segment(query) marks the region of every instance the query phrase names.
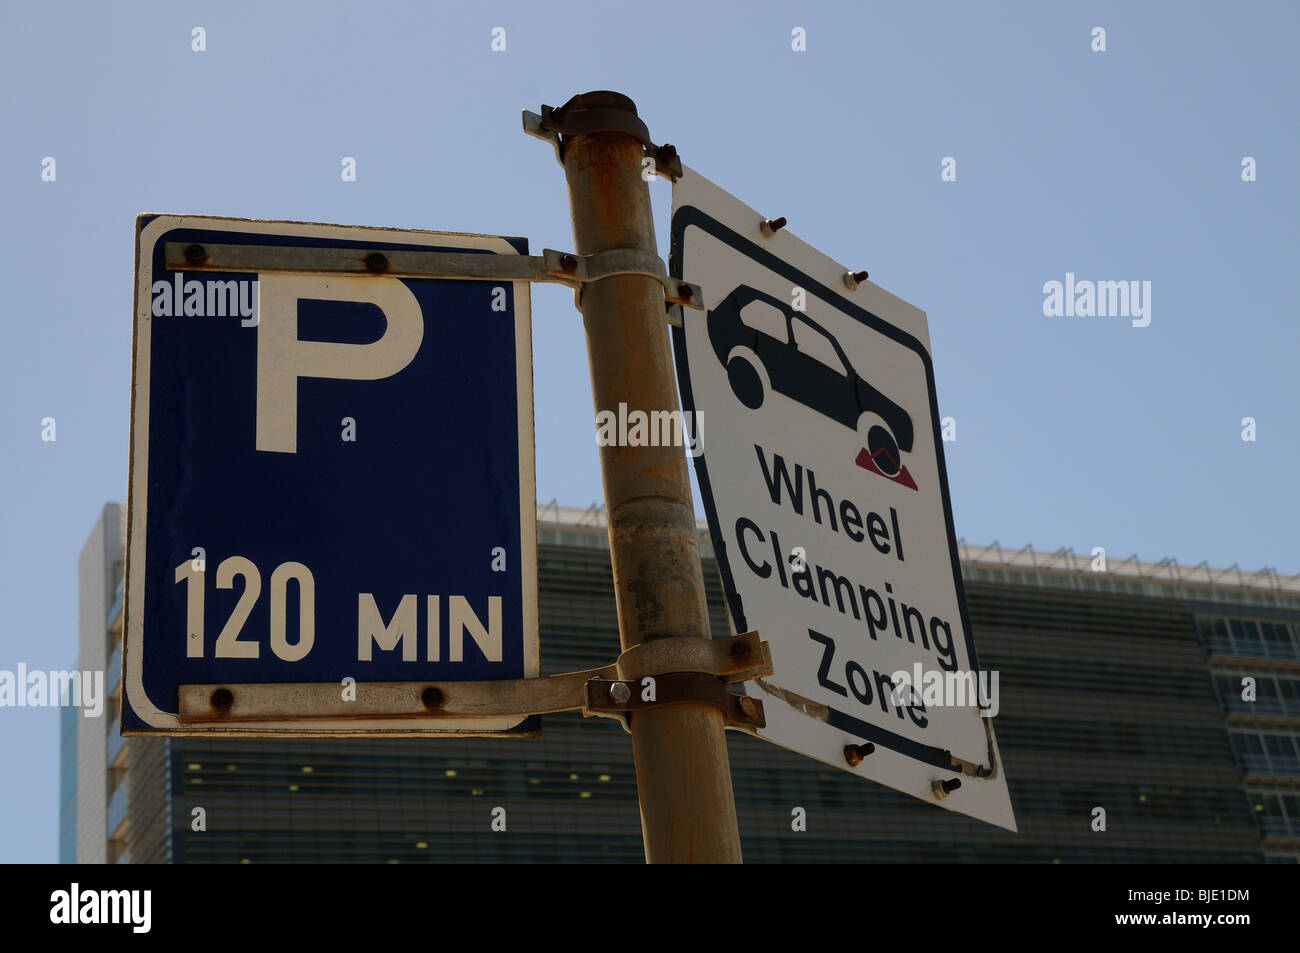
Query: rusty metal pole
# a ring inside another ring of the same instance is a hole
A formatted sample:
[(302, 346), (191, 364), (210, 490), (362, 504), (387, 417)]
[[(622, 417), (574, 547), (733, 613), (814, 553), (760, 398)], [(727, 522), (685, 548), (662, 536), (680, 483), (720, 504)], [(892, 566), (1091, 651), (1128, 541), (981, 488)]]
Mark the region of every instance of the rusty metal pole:
[[(642, 642), (670, 636), (709, 637), (706, 599), (686, 457), (682, 447), (606, 446), (600, 452), (621, 643), (624, 650)], [(722, 713), (707, 703), (685, 703), (634, 713), (630, 720), (647, 862), (740, 863), (741, 854)], [(669, 411), (680, 410), (667, 330), (664, 290), (653, 278), (621, 274), (585, 285), (581, 300), (596, 411)], [(643, 147), (636, 137), (623, 132), (601, 131), (568, 136), (563, 153), (577, 254), (587, 255), (612, 249), (633, 248), (657, 252), (648, 184), (642, 177)], [(636, 115), (634, 102), (619, 93), (597, 92), (576, 96), (560, 109), (569, 116), (580, 110), (614, 110)]]

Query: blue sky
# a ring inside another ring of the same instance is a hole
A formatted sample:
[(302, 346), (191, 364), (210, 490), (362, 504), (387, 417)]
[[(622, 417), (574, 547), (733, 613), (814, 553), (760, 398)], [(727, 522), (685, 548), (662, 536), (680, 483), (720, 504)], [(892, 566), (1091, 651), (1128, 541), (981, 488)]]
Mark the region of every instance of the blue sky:
[[(0, 582), (8, 623), (0, 633), (0, 669), (68, 667), (76, 656), (76, 557), (104, 501), (126, 499), (134, 216), (141, 211), (182, 212), (523, 235), (534, 249), (573, 247), (563, 175), (548, 147), (520, 132), (519, 113), (595, 88), (632, 95), (657, 142), (672, 141), (687, 163), (810, 242), (928, 313), (941, 414), (957, 419), (957, 441), (945, 445), (957, 533), (972, 542), (1161, 558), (1300, 573), (1295, 483), (1300, 464), (1296, 265), (1300, 252), (1296, 103), (1300, 7), (1286, 3), (674, 3), (609, 5), (558, 3), (161, 3), (7, 4), (0, 13), (1, 247), (6, 343), (0, 351)], [(550, 284), (533, 289), (538, 498), (583, 506), (602, 498), (582, 327), (568, 291)], [(52, 861), (57, 855), (58, 711), (0, 708), (0, 861)], [(1070, 272), (1082, 279), (1151, 281), (1151, 323), (1043, 316), (1043, 285)], [(669, 185), (655, 182), (659, 240), (666, 246)], [(357, 182), (340, 181), (341, 157), (357, 158)], [(943, 157), (957, 159), (957, 182), (939, 181)], [(57, 419), (57, 442), (41, 441), (41, 418)], [(56, 157), (57, 181), (41, 182), (42, 157)], [(1242, 157), (1257, 159), (1258, 181), (1242, 182)], [(206, 28), (207, 52), (191, 51), (192, 27)], [(506, 27), (506, 52), (489, 49), (494, 26)], [(1107, 29), (1107, 52), (1091, 50), (1093, 27)], [(793, 28), (806, 29), (807, 51), (791, 51)], [(1241, 440), (1245, 416), (1256, 418), (1257, 440)]]

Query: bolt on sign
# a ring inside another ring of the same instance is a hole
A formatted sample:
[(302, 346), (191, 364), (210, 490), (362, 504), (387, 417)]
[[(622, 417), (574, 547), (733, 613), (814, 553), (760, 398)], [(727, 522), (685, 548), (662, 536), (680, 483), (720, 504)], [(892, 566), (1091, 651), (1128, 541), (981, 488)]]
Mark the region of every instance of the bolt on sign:
[(955, 811), (1015, 830), (1015, 822), (991, 718), (997, 707), (994, 673), (980, 671), (966, 609), (949, 498), (925, 314), (835, 262), (689, 168), (674, 186), (670, 266), (673, 276), (702, 286), (705, 311), (686, 310), (673, 338), (684, 409), (710, 420), (694, 463), (735, 631), (756, 630), (772, 649), (774, 675), (745, 684), (747, 693), (764, 700), (767, 724), (757, 734), (802, 754)]
[(432, 252), (471, 256), (526, 256), (526, 239), (199, 216), (145, 215), (138, 217), (122, 728), (124, 734), (485, 734), (537, 732), (536, 717), (438, 714), (439, 691), (420, 683), (528, 678), (538, 676), (535, 498), (529, 283), (525, 280), (484, 281), (412, 276), (398, 264)]

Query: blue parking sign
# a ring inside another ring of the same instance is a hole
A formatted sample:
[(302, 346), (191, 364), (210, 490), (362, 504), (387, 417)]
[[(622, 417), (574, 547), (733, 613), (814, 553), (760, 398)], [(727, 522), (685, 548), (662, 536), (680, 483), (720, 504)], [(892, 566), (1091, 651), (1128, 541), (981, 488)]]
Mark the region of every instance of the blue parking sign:
[[(529, 282), (412, 277), (385, 273), (387, 257), (426, 252), (526, 256), (526, 239), (197, 216), (143, 215), (137, 219), (136, 271), (122, 728), (124, 733), (387, 734), (486, 734), (534, 732), (535, 716), (448, 717), (435, 710), (384, 713), (372, 704), (385, 687), (538, 676), (535, 498)], [(285, 689), (275, 705), (250, 719), (239, 716), (249, 687)], [(215, 709), (200, 716), (184, 707), (182, 686), (201, 686)], [(374, 268), (338, 268), (350, 256)]]

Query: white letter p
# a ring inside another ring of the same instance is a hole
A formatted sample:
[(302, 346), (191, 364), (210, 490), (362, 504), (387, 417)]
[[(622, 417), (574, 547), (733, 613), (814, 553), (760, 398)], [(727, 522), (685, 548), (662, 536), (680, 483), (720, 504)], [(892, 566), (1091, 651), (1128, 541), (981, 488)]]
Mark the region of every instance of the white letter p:
[[(375, 380), (389, 377), (406, 367), (419, 349), (423, 334), (422, 312), (415, 296), (399, 279), (384, 277), (326, 277), (299, 275), (264, 274), (260, 276), (260, 290), (257, 360), (256, 449), (262, 451), (296, 453), (298, 379), (303, 377), (354, 380)], [(381, 338), (367, 345), (298, 340), (298, 304), (303, 299), (368, 303), (380, 307), (388, 324)]]

